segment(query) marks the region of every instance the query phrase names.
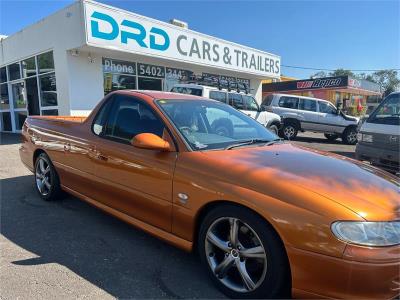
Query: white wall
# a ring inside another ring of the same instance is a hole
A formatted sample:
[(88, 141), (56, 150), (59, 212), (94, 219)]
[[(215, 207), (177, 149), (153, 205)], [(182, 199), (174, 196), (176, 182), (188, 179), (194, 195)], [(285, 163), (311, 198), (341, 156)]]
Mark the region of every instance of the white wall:
[[(89, 113), (103, 97), (103, 82), (102, 57), (137, 62), (190, 70), (198, 74), (204, 72), (237, 77), (250, 79), (252, 92), (256, 97), (257, 101), (261, 102), (261, 78), (241, 72), (226, 71), (221, 69), (205, 67), (200, 65), (196, 65), (129, 53), (115, 50), (111, 50), (86, 46), (82, 2), (76, 2), (71, 5), (20, 31), (0, 41), (0, 66), (24, 59), (33, 55), (53, 49), (55, 65), (59, 110), (59, 114), (70, 115), (79, 115)], [(70, 49), (79, 49), (79, 55), (74, 57), (71, 53)], [(89, 53), (93, 61), (88, 59)]]
[(59, 114), (70, 114), (69, 101), (70, 97), (69, 92), (69, 79), (67, 53), (65, 49), (77, 48), (85, 45), (85, 35), (82, 11), (82, 2), (76, 2), (71, 5), (4, 39), (0, 41), (0, 66), (21, 60), (46, 51), (53, 50), (55, 68), (59, 110)]

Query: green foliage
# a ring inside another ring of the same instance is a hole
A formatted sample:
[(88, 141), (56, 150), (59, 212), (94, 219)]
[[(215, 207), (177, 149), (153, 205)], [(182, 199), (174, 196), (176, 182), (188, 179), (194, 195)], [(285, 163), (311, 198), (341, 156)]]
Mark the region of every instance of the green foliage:
[(386, 96), (392, 92), (398, 90), (400, 87), (400, 80), (398, 76), (398, 71), (390, 69), (386, 70), (381, 70), (374, 72), (370, 74), (362, 73), (356, 74), (351, 71), (352, 70), (340, 69), (335, 70), (335, 71), (327, 73), (323, 71), (320, 71), (310, 76), (310, 78), (319, 78), (331, 76), (349, 76), (358, 79), (363, 80), (367, 80), (376, 83), (380, 85), (383, 96)]

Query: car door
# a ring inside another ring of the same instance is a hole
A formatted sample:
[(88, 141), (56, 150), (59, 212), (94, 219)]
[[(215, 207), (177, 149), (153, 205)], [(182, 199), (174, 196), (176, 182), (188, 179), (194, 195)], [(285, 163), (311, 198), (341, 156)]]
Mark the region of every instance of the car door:
[(173, 145), (173, 141), (164, 124), (153, 109), (140, 99), (125, 95), (115, 95), (112, 106), (104, 123), (94, 120), (93, 131), (95, 137), (94, 144), (94, 168), (98, 184), (94, 192), (96, 200), (114, 209), (147, 223), (167, 231), (171, 231), (172, 199), (172, 181), (177, 155), (176, 151), (172, 152), (162, 152), (154, 150), (140, 149), (131, 145), (131, 139), (136, 135), (142, 133), (153, 133), (169, 141)]
[(258, 104), (257, 103), (253, 96), (247, 95), (241, 95), (244, 103), (245, 109), (243, 110), (242, 111), (253, 118), (254, 119), (265, 126), (266, 126), (266, 119), (265, 114), (262, 114)]
[(333, 105), (328, 102), (322, 101), (318, 101), (319, 113), (319, 121), (321, 130), (328, 133), (342, 133), (345, 127), (343, 116), (339, 115), (337, 110)]
[(298, 109), (299, 106), (299, 98), (294, 96), (280, 96), (278, 101), (277, 102), (277, 106), (274, 107), (273, 112), (279, 115), (284, 118), (293, 118), (298, 119), (300, 120), (302, 116), (298, 113), (302, 112)]
[(317, 110), (317, 101), (313, 99), (304, 98), (300, 98), (299, 105), (299, 114), (303, 116), (302, 117), (300, 121), (301, 123), (301, 128), (305, 130), (316, 131), (323, 131), (319, 122), (320, 121), (319, 114)]
[[(245, 105), (242, 97), (241, 94), (235, 93), (228, 93), (228, 104), (236, 109), (242, 111), (243, 113), (245, 109)], [(251, 116), (251, 113), (249, 112), (245, 113), (250, 116)]]

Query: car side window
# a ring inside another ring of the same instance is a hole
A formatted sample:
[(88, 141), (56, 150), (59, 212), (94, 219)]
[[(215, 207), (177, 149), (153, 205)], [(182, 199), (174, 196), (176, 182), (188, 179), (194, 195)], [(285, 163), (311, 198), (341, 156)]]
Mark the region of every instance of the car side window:
[(332, 114), (336, 114), (336, 108), (331, 105), (330, 104), (325, 102), (320, 101), (318, 102), (319, 106), (319, 112), (323, 113)]
[(317, 110), (317, 105), (316, 100), (306, 99), (300, 99), (300, 104), (299, 108), (300, 110), (311, 111), (316, 112)]
[(148, 106), (132, 97), (120, 95), (116, 95), (108, 115), (108, 119), (102, 136), (108, 138), (127, 143), (130, 143), (131, 139), (138, 134), (143, 133), (152, 133), (161, 137), (163, 136), (164, 127), (163, 123)]
[(236, 93), (230, 93), (228, 94), (229, 100), (229, 105), (237, 109), (244, 110), (245, 108), (245, 106), (241, 95)]
[(294, 109), (298, 109), (299, 100), (300, 99), (296, 97), (282, 96), (279, 100), (278, 104), (280, 107)]
[(210, 91), (209, 96), (210, 99), (213, 99), (219, 101), (223, 103), (226, 103), (226, 94), (225, 92), (217, 91)]
[(101, 107), (98, 112), (93, 123), (92, 128), (93, 133), (94, 133), (99, 136), (104, 134), (105, 129), (105, 125), (108, 114), (109, 111), (113, 101), (113, 97), (109, 97), (106, 101)]
[(255, 99), (251, 96), (246, 95), (242, 95), (246, 109), (246, 110), (253, 111), (258, 111), (259, 109), (258, 105)]

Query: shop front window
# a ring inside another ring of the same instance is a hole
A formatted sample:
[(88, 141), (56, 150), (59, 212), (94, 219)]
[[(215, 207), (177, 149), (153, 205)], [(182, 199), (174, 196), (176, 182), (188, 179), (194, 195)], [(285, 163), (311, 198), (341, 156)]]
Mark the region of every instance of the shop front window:
[(9, 74), (9, 79), (10, 81), (19, 79), (21, 78), (20, 69), (20, 63), (18, 62), (19, 63), (15, 63), (8, 66)]
[(9, 103), (8, 85), (5, 83), (0, 85), (0, 110), (6, 110), (10, 108)]
[(57, 101), (57, 97), (56, 80), (55, 73), (51, 73), (44, 75), (40, 76), (40, 85), (41, 101), (41, 105), (42, 107), (47, 106), (57, 106), (58, 102)]
[(22, 73), (24, 78), (36, 75), (36, 66), (35, 57), (32, 57), (22, 61)]
[(45, 110), (42, 110), (42, 115), (49, 116), (57, 116), (58, 114), (58, 110), (56, 109), (49, 109)]
[(1, 67), (0, 70), (0, 83), (8, 82), (7, 81), (7, 73), (5, 65), (4, 67)]
[(27, 118), (27, 112), (25, 111), (17, 111), (14, 113), (15, 121), (16, 130), (21, 130), (26, 118)]
[(116, 90), (131, 89), (136, 89), (136, 76), (133, 76), (120, 74), (104, 73), (104, 94), (106, 95), (111, 92)]
[(54, 70), (54, 66), (53, 53), (52, 51), (38, 55), (37, 60), (38, 58), (38, 62), (39, 72), (41, 74), (51, 72), (55, 71)]
[(25, 86), (24, 82), (20, 82), (12, 84), (12, 93), (13, 99), (14, 109), (25, 108), (26, 108), (27, 104), (25, 96)]
[(12, 131), (11, 116), (10, 112), (3, 112), (1, 113), (0, 114), (0, 118), (1, 116), (0, 123), (1, 126), (0, 130), (3, 131)]

